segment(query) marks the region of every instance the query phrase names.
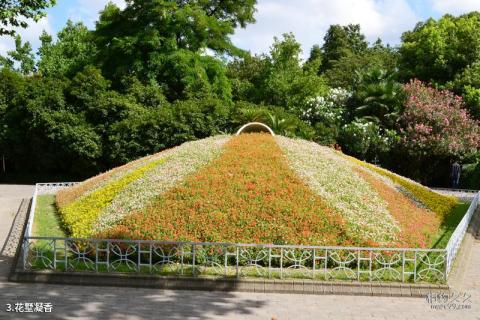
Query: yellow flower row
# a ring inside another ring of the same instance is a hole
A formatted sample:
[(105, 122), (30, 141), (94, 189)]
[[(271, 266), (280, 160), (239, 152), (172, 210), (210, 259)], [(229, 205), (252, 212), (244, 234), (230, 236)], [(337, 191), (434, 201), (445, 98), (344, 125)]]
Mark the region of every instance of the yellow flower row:
[(121, 190), (134, 181), (142, 177), (148, 171), (164, 163), (167, 159), (160, 159), (149, 163), (124, 176), (120, 179), (104, 186), (87, 195), (76, 200), (67, 206), (59, 207), (60, 215), (65, 226), (72, 237), (87, 237), (91, 235), (94, 222), (101, 213), (103, 209), (111, 203), (117, 194)]
[(451, 212), (454, 207), (458, 204), (458, 199), (454, 197), (442, 195), (430, 190), (427, 188), (421, 185), (382, 168), (376, 166), (359, 160), (355, 158), (346, 156), (353, 162), (376, 172), (381, 175), (386, 176), (409, 193), (417, 200), (424, 204), (427, 208), (443, 217)]

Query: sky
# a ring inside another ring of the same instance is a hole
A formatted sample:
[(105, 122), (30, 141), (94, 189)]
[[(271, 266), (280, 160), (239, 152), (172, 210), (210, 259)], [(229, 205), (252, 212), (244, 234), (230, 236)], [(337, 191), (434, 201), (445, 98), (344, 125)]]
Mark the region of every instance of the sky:
[[(322, 44), (325, 33), (331, 24), (340, 24), (359, 23), (368, 41), (373, 42), (379, 37), (385, 42), (395, 46), (399, 44), (402, 32), (412, 29), (418, 21), (423, 21), (430, 17), (438, 18), (447, 13), (456, 15), (475, 10), (480, 11), (480, 0), (302, 0), (257, 0), (256, 23), (249, 25), (244, 29), (238, 29), (232, 37), (234, 44), (239, 47), (257, 54), (268, 52), (275, 36), (280, 37), (285, 32), (293, 32), (297, 39), (301, 43), (304, 57), (308, 56), (311, 47), (315, 44)], [(57, 0), (57, 5), (47, 11), (47, 16), (36, 23), (31, 22), (28, 29), (22, 29), (18, 31), (24, 40), (31, 43), (35, 51), (39, 45), (38, 38), (44, 29), (51, 34), (58, 32), (65, 24), (68, 18), (74, 21), (81, 21), (90, 28), (94, 27), (99, 11), (110, 1), (115, 3), (121, 7), (125, 5), (124, 0)], [(0, 37), (0, 54), (4, 55), (9, 50), (14, 49), (14, 42), (11, 37)]]

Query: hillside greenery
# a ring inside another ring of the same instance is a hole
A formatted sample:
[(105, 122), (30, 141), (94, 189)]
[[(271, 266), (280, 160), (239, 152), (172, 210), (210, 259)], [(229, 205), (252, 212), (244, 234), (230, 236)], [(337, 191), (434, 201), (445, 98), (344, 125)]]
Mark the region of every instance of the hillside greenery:
[[(279, 134), (311, 140), (324, 145), (336, 145), (348, 154), (381, 166), (429, 185), (449, 186), (450, 162), (457, 160), (464, 164), (477, 162), (479, 158), (480, 132), (480, 12), (474, 12), (458, 16), (449, 15), (420, 22), (411, 30), (406, 30), (398, 47), (387, 46), (379, 39), (372, 44), (367, 41), (359, 25), (332, 25), (304, 59), (301, 48), (293, 33), (276, 36), (269, 51), (257, 56), (235, 46), (231, 40), (234, 30), (255, 23), (255, 0), (193, 1), (150, 0), (146, 1), (131, 0), (122, 10), (110, 2), (102, 11), (93, 31), (81, 23), (68, 22), (55, 36), (45, 32), (40, 36), (41, 45), (37, 52), (17, 35), (15, 39), (16, 48), (0, 58), (0, 134), (1, 180), (26, 181), (80, 180), (133, 160), (189, 141), (234, 131), (247, 121), (263, 121)], [(26, 11), (10, 8), (14, 17), (22, 14), (40, 18), (43, 9), (55, 1), (38, 1), (39, 5)], [(480, 180), (467, 176), (479, 172), (471, 165), (462, 178), (470, 188), (480, 188)], [(9, 30), (19, 22), (12, 19), (0, 33), (13, 34)]]

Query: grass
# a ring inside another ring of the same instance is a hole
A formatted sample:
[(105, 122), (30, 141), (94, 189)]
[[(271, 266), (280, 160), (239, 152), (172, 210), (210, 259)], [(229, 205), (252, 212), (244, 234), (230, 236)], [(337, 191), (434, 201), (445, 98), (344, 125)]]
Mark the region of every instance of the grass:
[[(125, 273), (157, 276), (184, 277), (208, 277), (237, 278), (237, 269), (235, 265), (235, 259), (229, 259), (228, 265), (225, 270), (222, 257), (216, 266), (209, 263), (205, 265), (206, 260), (199, 259), (193, 268), (191, 257), (184, 260), (182, 266), (178, 257), (168, 265), (158, 265), (154, 267), (154, 263), (162, 261), (158, 259), (152, 260), (152, 269), (148, 265), (148, 259), (142, 259), (143, 265), (137, 267), (136, 262), (139, 256), (135, 254), (128, 257), (131, 262), (130, 266), (123, 261), (120, 263), (114, 262), (121, 258), (114, 254), (110, 256), (111, 262), (110, 268), (105, 264), (94, 265), (95, 257), (94, 252), (83, 256), (92, 261), (86, 262), (76, 259), (76, 255), (68, 253), (68, 268), (66, 269), (63, 251), (57, 251), (55, 267), (53, 265), (53, 250), (46, 245), (42, 251), (42, 258), (36, 259), (32, 257), (30, 261), (32, 270), (40, 270), (49, 269), (59, 271), (94, 272), (99, 273)], [(338, 269), (339, 265), (330, 261), (326, 266), (324, 261), (316, 263), (315, 271), (312, 270), (312, 259), (307, 260), (303, 264), (307, 269), (289, 269), (294, 265), (284, 261), (283, 268), (279, 264), (279, 260), (272, 259), (270, 271), (266, 260), (258, 263), (261, 268), (246, 265), (247, 261), (239, 261), (239, 278), (300, 279), (309, 279), (323, 281), (327, 280), (344, 281), (374, 281), (397, 282), (402, 281), (402, 271), (404, 271), (404, 281), (410, 283), (414, 282), (413, 272), (415, 267), (412, 261), (406, 261), (404, 268), (401, 261), (398, 261), (387, 271), (373, 259), (371, 266), (366, 262), (361, 263), (359, 270), (356, 260), (346, 265), (347, 270)], [(444, 266), (436, 266), (440, 273), (436, 272), (428, 274), (422, 274), (429, 271), (424, 263), (417, 261), (417, 283), (445, 283), (441, 271)], [(436, 254), (429, 254), (431, 259), (435, 260)], [(104, 256), (98, 261), (105, 261)], [(412, 259), (411, 253), (407, 258)], [(362, 271), (358, 276), (357, 271)]]
[(55, 195), (41, 195), (37, 197), (37, 201), (34, 219), (33, 232), (33, 236), (42, 237), (65, 237), (66, 235), (61, 226), (60, 220), (55, 204)]
[(467, 212), (470, 203), (462, 203), (457, 204), (450, 213), (451, 214), (446, 215), (440, 227), (440, 229), (433, 241), (432, 248), (445, 248), (451, 236), (461, 220)]

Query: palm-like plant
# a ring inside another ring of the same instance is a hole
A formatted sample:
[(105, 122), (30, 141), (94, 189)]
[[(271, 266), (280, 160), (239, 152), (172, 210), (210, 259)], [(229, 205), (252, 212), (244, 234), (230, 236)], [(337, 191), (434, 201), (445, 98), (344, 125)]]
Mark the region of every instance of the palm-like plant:
[(293, 136), (295, 131), (296, 127), (296, 126), (294, 122), (288, 119), (279, 117), (278, 115), (270, 113), (268, 113), (267, 125), (272, 129), (275, 133), (287, 136)]
[(268, 112), (266, 109), (262, 108), (242, 108), (237, 111), (239, 112), (235, 114), (233, 118), (235, 125), (240, 126), (250, 122), (265, 122), (268, 118)]
[(363, 72), (357, 72), (356, 89), (355, 98), (356, 106), (353, 111), (356, 117), (375, 122), (385, 128), (391, 128), (395, 123), (400, 113), (404, 97), (403, 89), (402, 85), (393, 79), (393, 74), (388, 74), (385, 70), (378, 68), (374, 68)]

